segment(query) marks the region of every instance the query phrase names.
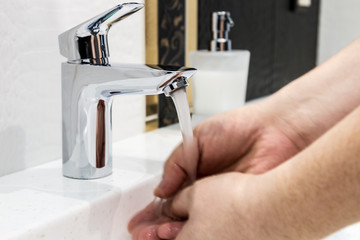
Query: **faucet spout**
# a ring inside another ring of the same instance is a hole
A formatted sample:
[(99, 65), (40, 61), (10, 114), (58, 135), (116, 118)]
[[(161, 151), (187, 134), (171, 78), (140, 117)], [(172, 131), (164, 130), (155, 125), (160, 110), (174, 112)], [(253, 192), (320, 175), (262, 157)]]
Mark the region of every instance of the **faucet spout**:
[(112, 173), (112, 122), (111, 118), (112, 96), (122, 94), (141, 94), (146, 95), (164, 93), (168, 95), (177, 89), (188, 85), (187, 79), (195, 73), (195, 69), (181, 67), (115, 64), (110, 64), (108, 60), (109, 54), (107, 35), (109, 28), (115, 23), (138, 11), (144, 6), (140, 3), (123, 3), (63, 33), (59, 37), (60, 53), (67, 58), (67, 62), (62, 64), (62, 117), (63, 175), (71, 178), (84, 179), (92, 179), (106, 176)]
[(122, 94), (140, 94), (144, 95), (164, 93), (168, 95), (170, 92), (188, 85), (188, 79), (194, 74), (196, 70), (192, 68), (139, 65), (122, 65), (100, 66), (85, 64), (62, 63), (62, 106), (63, 146), (63, 174), (68, 177), (80, 179), (91, 179), (103, 177), (111, 174), (112, 168), (112, 125), (111, 116), (112, 96)]

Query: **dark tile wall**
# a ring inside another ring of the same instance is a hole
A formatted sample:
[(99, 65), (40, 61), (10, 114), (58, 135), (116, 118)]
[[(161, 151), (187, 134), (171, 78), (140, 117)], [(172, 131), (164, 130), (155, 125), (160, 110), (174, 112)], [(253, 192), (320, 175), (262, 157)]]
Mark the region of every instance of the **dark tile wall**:
[(199, 32), (198, 45), (198, 49), (208, 49), (210, 39), (211, 40), (210, 18), (212, 11), (230, 11), (235, 24), (230, 33), (230, 38), (232, 39), (233, 49), (250, 49), (251, 55), (247, 93), (247, 100), (252, 99), (273, 93), (289, 82), (308, 71), (315, 66), (316, 60), (316, 54), (318, 23), (319, 6), (320, 0), (312, 0), (312, 6), (309, 8), (295, 9), (293, 4), (295, 0), (221, 0), (198, 0), (199, 6), (198, 19), (198, 34)]
[[(158, 14), (159, 12), (158, 20), (159, 58), (159, 64), (164, 65), (174, 65), (181, 66), (185, 65), (185, 0), (158, 0)], [(174, 104), (171, 99), (162, 94), (159, 97), (159, 127), (162, 127), (179, 121), (178, 120)]]

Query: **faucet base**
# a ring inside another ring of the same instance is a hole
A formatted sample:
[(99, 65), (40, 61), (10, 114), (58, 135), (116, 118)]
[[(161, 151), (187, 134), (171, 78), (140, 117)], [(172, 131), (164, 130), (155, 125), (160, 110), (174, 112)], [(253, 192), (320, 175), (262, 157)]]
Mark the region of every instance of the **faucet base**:
[(63, 176), (68, 178), (88, 180), (101, 178), (106, 177), (112, 174), (112, 162), (108, 162), (106, 166), (102, 168), (98, 168), (91, 166), (86, 166), (82, 167), (76, 166), (69, 161), (69, 162), (63, 164)]
[(107, 177), (113, 174), (112, 173), (111, 171), (110, 173), (109, 173), (106, 175), (102, 175), (95, 177), (80, 177), (82, 176), (78, 177), (68, 176), (63, 173), (63, 176), (67, 178), (79, 180), (93, 180), (102, 178)]

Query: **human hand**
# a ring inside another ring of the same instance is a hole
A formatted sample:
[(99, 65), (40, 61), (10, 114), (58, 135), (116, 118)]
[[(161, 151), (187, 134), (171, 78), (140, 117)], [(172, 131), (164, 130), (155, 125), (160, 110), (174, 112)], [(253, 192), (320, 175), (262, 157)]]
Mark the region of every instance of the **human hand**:
[[(155, 201), (150, 204), (130, 221), (128, 228), (133, 240), (188, 239), (233, 239), (238, 235), (239, 227), (239, 221), (237, 212), (238, 201), (237, 196), (241, 196), (237, 193), (240, 189), (245, 197), (246, 192), (253, 192), (253, 187), (256, 182), (251, 182), (254, 177), (253, 175), (245, 175), (238, 173), (227, 173), (225, 174), (203, 178), (190, 187), (184, 189), (172, 199), (165, 202)], [(174, 218), (188, 220), (186, 221), (174, 220)], [(248, 202), (253, 202), (250, 198)], [(226, 233), (223, 229), (227, 229)], [(191, 233), (191, 237), (187, 236)], [(179, 231), (181, 233), (178, 237)]]
[[(304, 147), (304, 144), (297, 138), (296, 133), (281, 117), (281, 115), (274, 111), (267, 111), (273, 109), (265, 104), (255, 104), (218, 115), (200, 124), (194, 130), (196, 156), (198, 156), (190, 167), (197, 168), (197, 177), (199, 178), (223, 172), (235, 171), (255, 174), (262, 173), (278, 165), (289, 158), (294, 155)], [(162, 181), (159, 186), (155, 191), (155, 195), (164, 198), (169, 198), (190, 182), (184, 166), (184, 152), (183, 145), (179, 145), (166, 162)], [(137, 215), (131, 222), (130, 226), (139, 225), (131, 228), (135, 240), (146, 239), (140, 236), (151, 235), (155, 236), (159, 228), (162, 233), (163, 239), (173, 239), (163, 237), (172, 235), (168, 232), (178, 232), (182, 225), (181, 222), (176, 221), (172, 223), (173, 220), (160, 215), (153, 214), (150, 218), (142, 215), (149, 215), (145, 210)], [(168, 230), (174, 228), (178, 230)]]
[[(360, 209), (358, 201), (360, 195), (358, 178), (360, 170), (359, 160), (360, 152), (360, 129), (359, 125), (360, 115), (360, 106), (358, 108), (307, 148), (282, 165), (264, 174), (256, 175), (237, 173), (233, 172), (204, 178), (197, 181), (193, 185), (182, 190), (175, 196), (168, 215), (188, 219), (179, 231), (176, 240), (209, 239), (237, 239), (241, 240), (260, 239), (321, 239), (346, 226), (359, 221), (360, 217)], [(162, 223), (158, 229), (162, 227)]]
[(135, 216), (131, 220), (128, 225), (128, 230), (131, 234), (133, 240), (150, 240), (171, 239), (175, 238), (185, 222), (175, 220), (169, 217), (164, 214), (163, 207), (165, 204), (164, 200), (154, 199), (145, 209), (141, 211)]
[[(237, 239), (241, 240), (256, 239), (283, 239), (277, 234), (281, 233), (276, 225), (277, 221), (276, 211), (268, 211), (268, 207), (266, 203), (270, 194), (262, 195), (262, 189), (266, 189), (270, 181), (263, 182), (263, 178), (255, 175), (249, 175), (238, 173), (227, 173), (223, 174), (204, 178), (198, 181), (193, 185), (179, 192), (174, 198), (170, 208), (171, 213), (175, 216), (188, 219), (184, 225), (178, 231), (177, 237), (170, 239), (183, 240), (203, 239), (210, 240), (230, 240)], [(280, 220), (279, 226), (283, 226)]]
[[(195, 149), (197, 157), (193, 162), (193, 168), (197, 168), (197, 178), (199, 178), (223, 172), (234, 171), (257, 174), (262, 173), (278, 165), (300, 151), (304, 145), (294, 129), (281, 118), (283, 117), (265, 103), (255, 104), (217, 115), (201, 123), (194, 129)], [(174, 151), (165, 164), (164, 169), (163, 177), (161, 182), (154, 192), (157, 197), (166, 198), (173, 196), (189, 180), (184, 165), (184, 149), (183, 145), (179, 145)]]

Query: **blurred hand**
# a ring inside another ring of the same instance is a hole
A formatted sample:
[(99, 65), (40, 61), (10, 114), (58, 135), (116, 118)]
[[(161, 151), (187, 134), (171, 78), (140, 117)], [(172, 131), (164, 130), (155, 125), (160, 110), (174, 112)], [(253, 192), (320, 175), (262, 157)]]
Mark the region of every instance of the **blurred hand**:
[[(194, 130), (195, 147), (196, 155), (192, 162), (190, 172), (196, 171), (198, 179), (208, 176), (225, 172), (237, 171), (237, 172), (257, 174), (263, 173), (277, 166), (297, 153), (305, 146), (297, 134), (281, 116), (275, 112), (264, 111), (269, 109), (260, 104), (255, 104), (215, 116), (199, 124)], [(136, 215), (129, 225), (129, 229), (132, 234), (134, 240), (143, 240), (174, 239), (177, 234), (181, 229), (185, 222), (178, 221), (164, 215), (162, 210), (153, 210), (160, 207), (151, 203), (146, 209)], [(183, 145), (181, 144), (174, 151), (165, 164), (163, 177), (161, 182), (155, 191), (155, 195), (164, 198), (171, 198), (180, 190), (188, 185), (191, 179), (188, 176), (184, 162), (184, 156), (189, 156), (189, 154), (185, 154)], [(228, 184), (235, 187), (232, 182)]]
[(257, 239), (281, 239), (274, 235), (267, 235), (270, 229), (276, 233), (276, 222), (277, 216), (269, 214), (263, 207), (267, 205), (263, 203), (270, 199), (264, 197), (269, 195), (262, 195), (261, 190), (263, 186), (271, 183), (261, 181), (260, 177), (253, 175), (248, 175), (237, 173), (226, 173), (201, 179), (191, 186), (186, 188), (178, 193), (175, 197), (171, 205), (170, 211), (175, 215), (179, 217), (189, 217), (174, 240), (196, 240), (200, 239), (213, 240), (231, 240), (236, 239), (240, 240)]
[[(360, 99), (358, 92), (360, 71), (358, 67), (360, 63), (359, 51), (360, 47), (360, 39), (359, 39), (329, 60), (308, 73), (298, 78), (264, 101), (225, 113), (216, 116), (200, 124), (194, 129), (195, 141), (195, 157), (191, 159), (190, 164), (186, 165), (184, 157), (188, 158), (189, 154), (185, 153), (182, 145), (176, 148), (165, 164), (163, 177), (161, 182), (154, 193), (161, 198), (169, 198), (180, 192), (178, 196), (186, 196), (187, 189), (196, 189), (198, 185), (202, 186), (204, 181), (200, 180), (201, 184), (197, 184), (182, 191), (193, 179), (194, 171), (198, 179), (215, 174), (234, 171), (245, 173), (259, 174), (272, 169), (293, 156), (315, 141), (319, 137), (359, 105)], [(202, 198), (195, 191), (190, 195), (192, 199), (184, 204), (187, 206), (183, 212), (178, 212), (179, 215), (189, 215), (189, 223), (196, 217), (200, 215), (193, 206), (197, 205), (201, 209), (198, 199)], [(209, 230), (206, 226), (202, 228), (190, 228), (190, 224), (186, 224), (178, 239), (190, 239), (190, 232)], [(147, 227), (154, 223), (153, 233), (163, 228), (164, 223), (158, 223), (159, 215), (153, 214), (150, 222), (145, 220)], [(175, 221), (178, 231), (183, 225)], [(265, 174), (258, 176), (251, 176), (252, 179), (262, 178)], [(252, 239), (270, 239), (265, 237), (256, 237)], [(238, 188), (233, 183), (231, 188), (223, 187), (229, 189)], [(214, 194), (214, 201), (210, 199), (213, 204), (217, 198)], [(145, 222), (138, 220), (138, 225)], [(256, 208), (248, 208), (256, 212)], [(208, 213), (206, 209), (202, 209), (204, 213)], [(199, 189), (206, 188), (205, 184)], [(175, 204), (174, 212), (178, 209)], [(134, 239), (148, 239), (135, 237)], [(226, 237), (221, 237), (217, 239), (226, 239)], [(263, 222), (264, 226), (270, 225)], [(251, 187), (251, 181), (247, 181)], [(240, 199), (246, 203), (246, 199)], [(205, 205), (211, 208), (215, 206)], [(141, 213), (137, 219), (141, 219)], [(246, 225), (250, 228), (254, 225)], [(170, 237), (162, 239), (173, 239)], [(197, 239), (205, 239), (201, 237)]]
[(141, 211), (129, 222), (128, 227), (129, 232), (132, 234), (132, 240), (151, 240), (170, 239), (174, 239), (183, 226), (184, 222), (177, 221), (165, 215), (163, 211), (164, 202), (158, 199), (150, 203), (145, 209)]
[[(197, 168), (197, 178), (219, 173), (233, 171), (256, 174), (262, 173), (275, 167), (300, 151), (304, 146), (294, 130), (274, 111), (273, 113), (260, 104), (254, 104), (215, 116), (199, 124), (194, 130), (195, 147), (197, 154), (196, 158), (191, 160), (193, 164), (192, 168)], [(185, 183), (189, 181), (188, 175), (184, 163), (184, 150), (183, 145), (179, 145), (173, 152), (165, 164), (163, 177), (161, 182), (154, 192), (156, 196), (163, 198), (167, 198), (172, 196), (183, 187)]]
[[(278, 210), (273, 210), (271, 205), (266, 203), (272, 202), (277, 198), (276, 191), (268, 189), (281, 189), (281, 187), (277, 187), (274, 178), (232, 172), (208, 177), (196, 181), (193, 185), (186, 188), (177, 193), (174, 198), (163, 204), (161, 218), (158, 214), (159, 212), (154, 204), (150, 205), (130, 221), (129, 230), (132, 234), (133, 240), (196, 240), (200, 239), (213, 240), (230, 240), (237, 239), (241, 240), (254, 239), (282, 239), (280, 235), (284, 229), (284, 222), (281, 217), (277, 214)], [(184, 219), (183, 222), (175, 219)]]

